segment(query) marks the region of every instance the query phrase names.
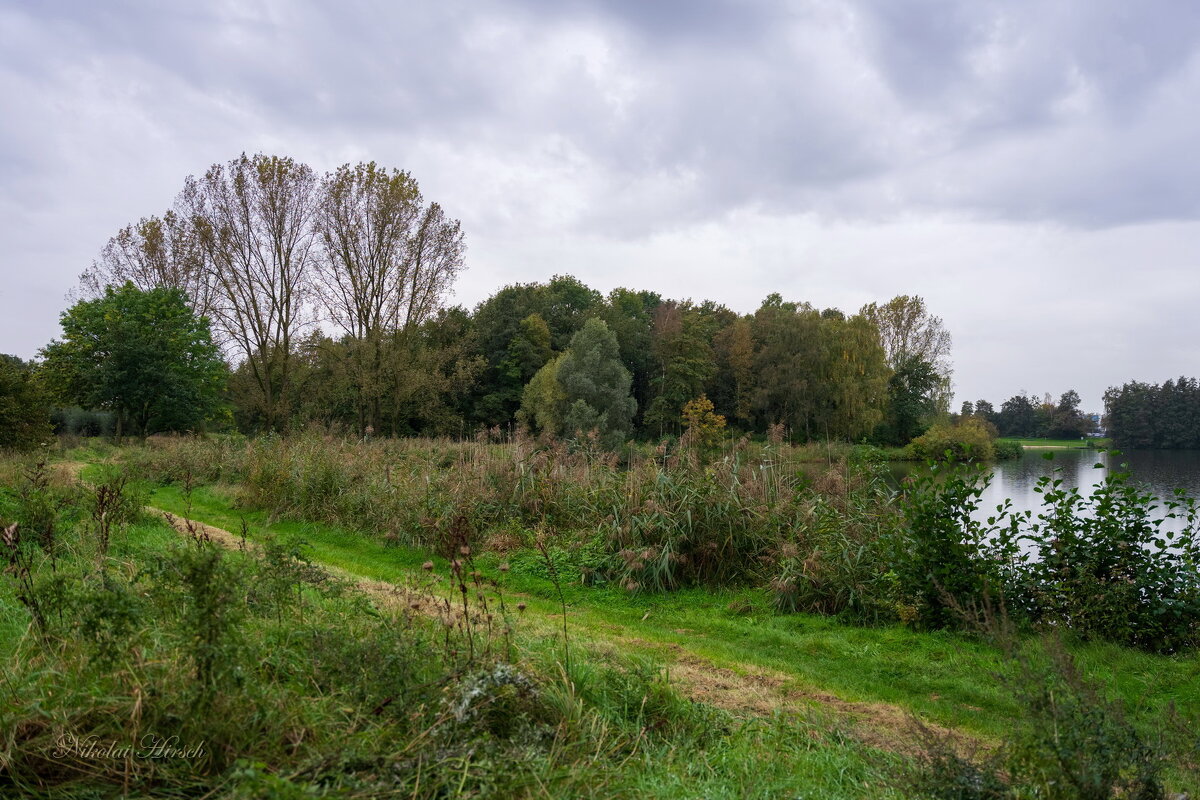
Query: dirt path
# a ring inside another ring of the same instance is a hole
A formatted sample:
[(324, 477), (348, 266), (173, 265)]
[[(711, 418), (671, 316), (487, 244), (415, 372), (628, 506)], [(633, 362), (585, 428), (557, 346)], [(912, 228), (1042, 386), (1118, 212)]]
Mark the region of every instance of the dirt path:
[[(795, 680), (786, 674), (743, 663), (732, 668), (716, 664), (677, 644), (663, 644), (614, 632), (611, 636), (578, 630), (570, 635), (598, 649), (627, 650), (631, 647), (669, 653), (667, 670), (669, 682), (687, 697), (745, 717), (768, 717), (778, 714), (803, 719), (831, 717), (834, 725), (871, 747), (904, 754), (917, 752), (913, 714), (901, 707), (883, 703), (852, 702), (815, 689), (797, 688)], [(433, 590), (436, 576), (424, 587), (405, 586), (363, 577), (349, 571), (319, 563), (319, 567), (353, 586), (386, 608), (409, 614), (419, 614), (447, 624), (461, 624), (462, 612)], [(226, 530), (200, 522), (187, 520), (160, 509), (148, 507), (150, 511), (163, 517), (180, 532), (203, 535), (226, 548), (255, 550), (255, 545)], [(950, 741), (963, 752), (988, 747), (987, 741), (926, 722), (924, 727)], [(546, 618), (531, 615), (523, 618), (520, 627), (553, 636), (561, 622), (560, 617)], [(519, 596), (509, 595), (510, 606), (520, 600)]]

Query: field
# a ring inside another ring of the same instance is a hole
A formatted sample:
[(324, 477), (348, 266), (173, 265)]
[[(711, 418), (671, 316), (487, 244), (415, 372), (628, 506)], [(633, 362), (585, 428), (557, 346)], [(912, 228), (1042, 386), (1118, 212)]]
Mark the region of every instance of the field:
[(1006, 442), (1012, 442), (1028, 448), (1086, 449), (1106, 448), (1110, 446), (1110, 441), (1105, 438), (1085, 439), (1059, 439), (1003, 437), (997, 441)]
[[(730, 461), (717, 454), (654, 453), (619, 466), (602, 452), (573, 453), (532, 443), (356, 442), (309, 436), (292, 441), (168, 440), (120, 450), (102, 445), (63, 453), (45, 468), (10, 461), (3, 470), (0, 518), (56, 519), (52, 561), (29, 549), (0, 588), (0, 654), (7, 660), (0, 786), (27, 796), (92, 797), (99, 791), (254, 797), (530, 796), (561, 797), (948, 797), (946, 786), (1036, 762), (1029, 774), (1077, 773), (1109, 794), (1040, 794), (1053, 797), (1116, 796), (1148, 781), (1171, 791), (1197, 791), (1195, 722), (1200, 716), (1200, 661), (1191, 650), (1163, 654), (1115, 643), (981, 629), (921, 624), (900, 576), (877, 578), (885, 552), (871, 547), (895, 533), (894, 498), (865, 468), (834, 460), (811, 478), (811, 452), (766, 447)], [(100, 759), (62, 741), (130, 742), (148, 734), (203, 745), (200, 757)], [(1027, 752), (1049, 718), (1063, 750), (1056, 766)]]

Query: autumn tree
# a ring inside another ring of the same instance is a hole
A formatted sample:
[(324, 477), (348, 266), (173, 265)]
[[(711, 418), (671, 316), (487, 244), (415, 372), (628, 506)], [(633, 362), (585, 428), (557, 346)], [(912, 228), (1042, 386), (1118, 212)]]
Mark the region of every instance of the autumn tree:
[(387, 384), (384, 351), (390, 345), (403, 354), (416, 330), (434, 314), (462, 268), (464, 247), (460, 223), (447, 218), (438, 203), (424, 207), (418, 186), (409, 173), (379, 167), (373, 162), (342, 166), (324, 179), (315, 222), (323, 256), (316, 261), (318, 270), (317, 293), (330, 319), (347, 334), (360, 402), (359, 425), (380, 428), (382, 399), (389, 392), (403, 392), (405, 388)]
[(685, 404), (704, 392), (705, 386), (717, 369), (711, 344), (711, 335), (701, 312), (686, 303), (667, 301), (656, 307), (653, 317), (651, 348), (653, 359), (651, 378), (652, 399), (645, 413), (645, 424), (656, 429), (658, 433), (677, 432), (681, 413)]
[(287, 422), (286, 400), (291, 384), (295, 344), (305, 326), (306, 303), (311, 293), (311, 275), (316, 257), (314, 220), (320, 203), (318, 179), (309, 167), (284, 156), (244, 155), (225, 164), (215, 164), (199, 179), (188, 177), (183, 195), (188, 200), (213, 287), (212, 315), (223, 335), (243, 362), (256, 390), (256, 400), (267, 430), (277, 430)]
[(717, 362), (717, 390), (728, 396), (728, 409), (733, 418), (745, 426), (752, 425), (755, 384), (754, 361), (754, 345), (751, 322), (743, 317), (739, 317), (715, 336), (713, 347)]
[[(152, 216), (121, 228), (105, 245), (96, 261), (80, 277), (83, 294), (91, 298), (102, 297), (108, 285), (120, 286), (127, 282), (144, 291), (159, 288), (178, 289), (184, 292), (193, 310), (200, 316), (207, 316), (212, 312), (213, 286), (211, 273), (207, 270), (196, 229), (187, 211), (167, 210), (162, 217)], [(187, 207), (181, 196), (181, 206)]]
[(875, 324), (888, 366), (894, 371), (909, 359), (917, 358), (931, 365), (939, 377), (940, 385), (937, 395), (938, 411), (944, 413), (949, 410), (952, 369), (950, 360), (951, 348), (951, 337), (941, 318), (931, 315), (922, 297), (901, 295), (882, 305), (870, 302), (858, 312)]

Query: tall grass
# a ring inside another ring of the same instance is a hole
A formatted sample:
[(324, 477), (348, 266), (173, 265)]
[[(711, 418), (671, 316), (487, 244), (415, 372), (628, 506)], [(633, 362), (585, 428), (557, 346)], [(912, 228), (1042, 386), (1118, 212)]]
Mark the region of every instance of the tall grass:
[[(110, 796), (288, 798), (298, 797), (771, 796), (814, 788), (825, 796), (861, 797), (873, 771), (855, 744), (814, 738), (804, 725), (762, 730), (740, 726), (727, 713), (680, 698), (655, 665), (575, 646), (569, 663), (552, 644), (515, 649), (490, 615), (504, 615), (502, 605), (486, 606), (467, 551), (439, 578), (463, 584), (461, 615), (449, 617), (437, 596), (370, 597), (335, 580), (307, 561), (301, 544), (280, 542), (255, 550), (223, 549), (202, 529), (191, 526), (182, 535), (157, 518), (108, 516), (103, 539), (91, 510), (118, 508), (126, 483), (109, 479), (100, 489), (52, 484), (34, 488), (61, 498), (53, 564), (39, 536), (20, 536), (21, 527), (4, 525), (3, 556), (30, 566), (30, 585), (46, 613), (35, 631), (25, 584), (10, 574), (0, 579), (0, 605), (23, 625), (0, 628), (0, 796), (86, 798)], [(19, 486), (0, 487), (0, 519), (22, 516)]]
[[(166, 439), (130, 455), (139, 474), (154, 480), (179, 481), (188, 473), (203, 482), (237, 484), (243, 504), (289, 518), (317, 520), (360, 530), (383, 539), (447, 553), (463, 535), (472, 546), (494, 541), (510, 546), (531, 545), (535, 535), (548, 536), (593, 559), (578, 566), (595, 580), (613, 581), (632, 590), (663, 590), (694, 583), (717, 584), (770, 578), (794, 552), (821, 559), (827, 572), (837, 545), (831, 539), (837, 532), (879, 527), (889, 515), (881, 476), (854, 467), (845, 448), (824, 450), (825, 465), (813, 464), (814, 449), (740, 442), (705, 460), (687, 448), (632, 449), (619, 464), (617, 456), (519, 437), (509, 442), (429, 440), (358, 441), (311, 434), (288, 439), (228, 440)], [(855, 603), (824, 599), (813, 605), (840, 610)], [(860, 549), (869, 545), (870, 535), (856, 532)], [(869, 508), (882, 509), (876, 524), (868, 521)], [(846, 527), (837, 523), (846, 514), (859, 520)]]

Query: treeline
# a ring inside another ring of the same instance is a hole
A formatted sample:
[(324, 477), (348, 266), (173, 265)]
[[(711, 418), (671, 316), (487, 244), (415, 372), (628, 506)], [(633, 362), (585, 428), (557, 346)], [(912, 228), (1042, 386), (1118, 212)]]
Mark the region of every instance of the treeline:
[[(472, 310), (443, 304), (464, 263), (465, 241), (460, 225), (423, 196), (411, 174), (370, 164), (345, 165), (323, 176), (288, 157), (245, 155), (188, 179), (171, 210), (120, 229), (81, 280), (86, 296), (139, 306), (128, 291), (179, 290), (197, 316), (211, 322), (212, 338), (231, 366), (225, 400), (237, 427), (247, 432), (292, 430), (314, 422), (377, 435), (467, 435), (482, 427), (507, 429), (520, 423), (565, 435), (581, 434), (589, 423), (608, 437), (677, 435), (685, 404), (705, 398), (733, 429), (762, 433), (772, 426), (793, 439), (838, 439), (903, 445), (948, 411), (950, 336), (920, 298), (904, 296), (848, 314), (770, 295), (754, 313), (743, 316), (714, 301), (693, 302), (625, 288), (603, 295), (570, 276), (505, 287)], [(153, 426), (166, 416), (129, 405), (130, 428)], [(60, 403), (95, 408), (100, 400), (62, 389), (69, 381), (59, 379)], [(77, 306), (64, 315), (64, 323), (83, 313)]]
[(1048, 393), (1040, 400), (1033, 399), (1023, 392), (1004, 401), (998, 412), (988, 400), (964, 401), (959, 413), (959, 418), (978, 418), (993, 426), (999, 436), (1022, 438), (1043, 438), (1062, 439), (1079, 438), (1097, 431), (1096, 420), (1081, 411), (1079, 405), (1082, 399), (1074, 389), (1062, 394), (1056, 403)]
[(1176, 380), (1168, 380), (1160, 385), (1137, 382), (1129, 382), (1118, 388), (1111, 388), (1105, 393), (1106, 417), (1109, 433), (1115, 446), (1123, 448), (1191, 449), (1200, 449), (1200, 385), (1195, 378), (1181, 377)]

